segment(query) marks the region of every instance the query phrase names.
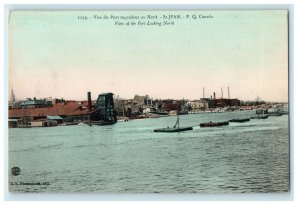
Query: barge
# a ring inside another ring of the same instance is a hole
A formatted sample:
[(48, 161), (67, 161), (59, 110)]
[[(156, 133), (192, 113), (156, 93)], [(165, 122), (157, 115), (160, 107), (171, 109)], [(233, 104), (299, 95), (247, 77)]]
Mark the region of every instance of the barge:
[(237, 119), (232, 119), (228, 121), (231, 122), (242, 123), (245, 122), (250, 121), (250, 118), (246, 118), (240, 119), (242, 118), (235, 118)]
[(170, 128), (168, 126), (167, 128), (163, 128), (155, 129), (154, 132), (180, 132), (184, 131), (193, 130), (193, 127), (180, 127), (179, 124), (179, 115), (177, 115), (177, 120), (174, 126)]
[(200, 127), (211, 127), (224, 126), (229, 125), (229, 122), (228, 121), (224, 122), (215, 122), (209, 121), (211, 122), (204, 123), (200, 123)]

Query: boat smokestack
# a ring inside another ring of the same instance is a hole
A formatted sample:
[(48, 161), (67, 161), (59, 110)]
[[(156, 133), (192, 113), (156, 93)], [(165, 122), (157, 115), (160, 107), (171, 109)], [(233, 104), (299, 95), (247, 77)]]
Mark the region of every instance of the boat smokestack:
[(89, 113), (91, 110), (91, 105), (92, 107), (91, 102), (91, 92), (87, 92), (88, 103), (88, 107)]

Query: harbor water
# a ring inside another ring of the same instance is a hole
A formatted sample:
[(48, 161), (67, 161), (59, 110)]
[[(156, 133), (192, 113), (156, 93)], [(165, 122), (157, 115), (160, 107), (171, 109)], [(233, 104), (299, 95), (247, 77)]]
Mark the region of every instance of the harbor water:
[[(14, 128), (8, 130), (9, 152), (9, 190), (15, 192), (88, 192), (111, 193), (256, 193), (285, 192), (289, 191), (289, 136), (288, 115), (263, 119), (253, 119), (249, 122), (241, 123), (231, 123), (227, 126), (206, 128), (200, 128), (199, 123), (211, 121), (223, 121), (235, 118), (244, 118), (254, 115), (254, 111), (193, 114), (180, 116), (180, 126), (193, 126), (193, 130), (179, 133), (154, 133), (153, 129), (174, 126), (177, 116), (143, 119), (117, 123), (109, 126), (89, 126), (85, 125), (61, 126), (42, 128)], [(13, 175), (10, 170), (14, 167), (20, 167), (19, 175)]]

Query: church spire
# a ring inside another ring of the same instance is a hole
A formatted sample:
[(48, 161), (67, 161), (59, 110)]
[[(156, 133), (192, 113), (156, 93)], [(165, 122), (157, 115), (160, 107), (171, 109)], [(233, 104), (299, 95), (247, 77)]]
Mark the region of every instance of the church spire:
[(13, 88), (12, 86), (11, 93), (11, 100), (10, 98), (11, 103), (14, 103), (15, 101), (15, 97), (13, 89)]

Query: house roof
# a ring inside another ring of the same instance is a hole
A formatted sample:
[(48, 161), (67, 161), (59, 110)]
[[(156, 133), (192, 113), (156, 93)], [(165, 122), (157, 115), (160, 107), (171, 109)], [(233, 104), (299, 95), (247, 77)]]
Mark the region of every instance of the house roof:
[(34, 117), (58, 116), (69, 116), (84, 115), (89, 114), (89, 112), (87, 108), (81, 104), (76, 103), (78, 102), (72, 101), (68, 101), (64, 102), (58, 103), (50, 107), (38, 108), (17, 109), (10, 109), (9, 112), (9, 118), (19, 118), (27, 116)]

